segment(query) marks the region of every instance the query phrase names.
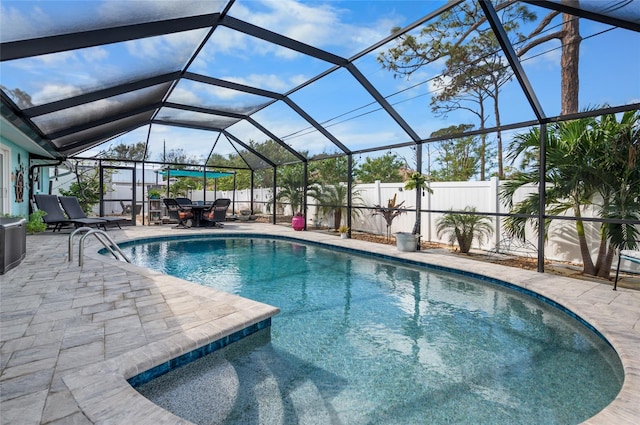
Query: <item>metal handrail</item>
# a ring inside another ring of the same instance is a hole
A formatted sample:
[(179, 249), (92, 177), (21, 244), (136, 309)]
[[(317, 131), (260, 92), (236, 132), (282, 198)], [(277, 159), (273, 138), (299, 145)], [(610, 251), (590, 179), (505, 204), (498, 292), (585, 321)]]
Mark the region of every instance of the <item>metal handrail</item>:
[[(68, 261), (71, 262), (73, 258), (73, 239), (75, 235), (81, 232), (87, 232), (80, 238), (79, 249), (79, 254), (78, 265), (83, 266), (84, 241), (89, 235), (93, 234), (96, 238), (118, 261), (122, 259), (117, 255), (119, 254), (125, 262), (132, 263), (117, 244), (107, 235), (105, 231), (97, 229), (93, 229), (88, 227), (80, 227), (72, 232), (69, 236), (68, 249)], [(103, 237), (108, 241), (106, 242), (101, 238)]]

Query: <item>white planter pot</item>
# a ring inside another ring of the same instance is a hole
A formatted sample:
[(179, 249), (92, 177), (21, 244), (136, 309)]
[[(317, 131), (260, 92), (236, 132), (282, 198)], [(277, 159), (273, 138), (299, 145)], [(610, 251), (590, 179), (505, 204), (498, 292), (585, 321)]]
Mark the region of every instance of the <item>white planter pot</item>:
[(348, 238), (348, 234), (346, 233), (341, 233), (340, 236), (342, 239), (346, 239)]
[(418, 240), (419, 235), (415, 235), (411, 233), (399, 232), (394, 234), (396, 238), (396, 244), (399, 251), (409, 252), (417, 250), (417, 246)]

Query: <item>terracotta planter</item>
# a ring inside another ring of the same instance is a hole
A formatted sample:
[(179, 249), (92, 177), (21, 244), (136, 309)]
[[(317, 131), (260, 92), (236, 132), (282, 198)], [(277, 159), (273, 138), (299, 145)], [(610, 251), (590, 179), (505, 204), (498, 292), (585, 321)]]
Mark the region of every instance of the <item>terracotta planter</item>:
[(302, 216), (294, 216), (292, 219), (292, 226), (294, 230), (299, 231), (303, 230), (305, 226), (305, 218)]

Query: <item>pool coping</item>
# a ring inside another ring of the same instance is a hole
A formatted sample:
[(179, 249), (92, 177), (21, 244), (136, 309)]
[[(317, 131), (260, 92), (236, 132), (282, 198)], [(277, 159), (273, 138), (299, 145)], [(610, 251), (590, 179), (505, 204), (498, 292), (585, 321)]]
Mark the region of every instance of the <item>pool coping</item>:
[[(640, 420), (640, 292), (622, 288), (614, 292), (609, 285), (597, 282), (534, 272), (472, 260), (434, 250), (411, 252), (399, 252), (395, 247), (350, 239), (341, 239), (336, 235), (312, 232), (295, 232), (287, 227), (250, 223), (229, 223), (224, 228), (196, 232), (216, 234), (227, 233), (285, 236), (315, 243), (363, 251), (377, 255), (390, 256), (400, 260), (424, 262), (434, 266), (474, 273), (515, 285), (540, 294), (573, 312), (593, 326), (607, 339), (617, 352), (621, 360), (625, 376), (622, 389), (614, 401), (596, 415), (583, 422), (587, 424), (635, 424)], [(106, 270), (124, 269), (129, 275), (147, 279), (166, 289), (177, 288), (202, 301), (202, 305), (221, 305), (220, 297), (226, 297), (224, 303), (239, 307), (243, 312), (218, 320), (204, 320), (184, 329), (178, 334), (151, 342), (143, 346), (83, 367), (76, 367), (61, 377), (78, 407), (91, 423), (136, 423), (140, 425), (163, 423), (189, 423), (154, 404), (139, 394), (126, 380), (132, 376), (239, 330), (251, 324), (277, 314), (277, 308), (216, 291), (100, 255), (95, 250), (86, 250), (87, 263), (103, 264)], [(162, 226), (126, 229), (109, 233), (118, 241), (167, 235), (178, 236), (188, 235), (193, 230), (171, 229)], [(7, 406), (3, 401), (3, 412)]]

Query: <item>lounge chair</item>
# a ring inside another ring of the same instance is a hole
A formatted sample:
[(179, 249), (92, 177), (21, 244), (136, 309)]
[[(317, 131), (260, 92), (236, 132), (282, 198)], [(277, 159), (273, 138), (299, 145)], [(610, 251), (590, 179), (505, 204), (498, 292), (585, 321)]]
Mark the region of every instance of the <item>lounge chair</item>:
[(220, 198), (215, 200), (210, 209), (203, 211), (202, 219), (205, 225), (216, 227), (223, 227), (223, 224), (226, 219), (226, 214), (229, 207), (231, 203), (231, 200), (227, 198)]
[(67, 217), (59, 202), (58, 196), (54, 195), (49, 195), (39, 194), (33, 196), (38, 209), (45, 212), (47, 214), (42, 218), (48, 227), (53, 227), (53, 231), (60, 230), (64, 227), (71, 225), (76, 227), (85, 226), (95, 226), (106, 230), (105, 221), (100, 219), (93, 219), (89, 218), (81, 219), (82, 218), (72, 219)]
[(176, 199), (170, 198), (164, 198), (164, 202), (167, 209), (168, 214), (171, 219), (179, 221), (176, 228), (191, 228), (191, 221), (194, 217), (193, 212), (189, 209), (184, 207), (178, 203)]
[(77, 197), (71, 196), (60, 196), (59, 199), (63, 209), (69, 218), (73, 220), (78, 219), (88, 219), (103, 220), (105, 223), (105, 231), (106, 229), (106, 224), (111, 224), (116, 226), (121, 229), (120, 223), (126, 219), (119, 217), (87, 217), (78, 200)]

